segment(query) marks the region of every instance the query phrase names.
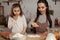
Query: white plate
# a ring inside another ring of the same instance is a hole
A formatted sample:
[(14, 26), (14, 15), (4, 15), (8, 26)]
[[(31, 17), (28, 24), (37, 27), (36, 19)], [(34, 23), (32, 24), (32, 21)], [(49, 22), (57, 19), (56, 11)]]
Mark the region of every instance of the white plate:
[(27, 37), (40, 37), (40, 35), (36, 35), (31, 34), (27, 35)]

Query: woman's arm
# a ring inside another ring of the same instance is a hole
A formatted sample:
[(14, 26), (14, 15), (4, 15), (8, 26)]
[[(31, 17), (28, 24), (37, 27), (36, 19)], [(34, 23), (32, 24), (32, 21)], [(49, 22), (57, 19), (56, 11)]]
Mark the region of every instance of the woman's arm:
[(31, 27), (38, 27), (40, 26), (36, 23), (34, 21), (31, 25), (33, 26)]

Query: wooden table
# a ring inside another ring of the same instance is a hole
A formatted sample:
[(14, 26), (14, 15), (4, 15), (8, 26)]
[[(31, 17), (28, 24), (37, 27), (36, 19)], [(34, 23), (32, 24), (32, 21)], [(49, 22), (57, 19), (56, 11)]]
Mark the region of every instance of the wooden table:
[[(41, 35), (33, 34), (27, 34), (26, 36), (26, 40), (45, 40), (45, 37)], [(8, 37), (10, 33), (11, 32), (0, 32), (0, 35), (3, 40), (10, 40)]]
[(39, 35), (33, 35), (35, 34), (31, 35), (32, 34), (29, 35), (28, 33), (26, 40), (45, 40), (45, 36)]
[(6, 40), (9, 40), (8, 35), (9, 37), (10, 32), (0, 32), (0, 37)]

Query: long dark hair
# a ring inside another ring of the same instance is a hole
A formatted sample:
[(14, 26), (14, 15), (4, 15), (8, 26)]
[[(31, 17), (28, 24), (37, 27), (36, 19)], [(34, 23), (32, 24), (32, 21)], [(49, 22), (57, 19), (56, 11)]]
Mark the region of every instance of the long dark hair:
[(13, 10), (15, 7), (19, 7), (20, 9), (20, 16), (24, 15), (23, 14), (20, 4), (16, 3), (12, 5), (11, 12), (11, 16), (10, 14), (11, 17), (15, 16)]
[[(46, 10), (46, 14), (47, 20), (48, 20), (50, 25), (48, 26), (51, 27), (52, 27), (52, 21), (50, 17), (49, 10), (49, 6), (47, 0), (40, 0), (36, 3), (38, 4), (39, 3), (44, 3), (46, 5), (47, 9)], [(36, 22), (39, 17), (41, 14), (38, 9), (37, 7), (37, 14), (36, 18), (34, 22)]]

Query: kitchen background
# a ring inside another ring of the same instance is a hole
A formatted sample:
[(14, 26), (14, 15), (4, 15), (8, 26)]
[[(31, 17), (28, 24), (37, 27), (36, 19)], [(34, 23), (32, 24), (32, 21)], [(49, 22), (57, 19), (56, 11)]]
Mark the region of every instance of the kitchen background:
[[(21, 4), (22, 9), (26, 17), (27, 21), (29, 21), (32, 19), (36, 16), (36, 10), (37, 10), (37, 2), (38, 0), (23, 0), (21, 2), (18, 2), (19, 3)], [(58, 21), (60, 23), (60, 0), (57, 1), (55, 0), (55, 1), (54, 0), (47, 0), (49, 4), (49, 8), (50, 8), (50, 10), (52, 10), (52, 13), (54, 18), (52, 20), (58, 19)], [(3, 9), (4, 10), (3, 13), (2, 13), (4, 17), (7, 17), (10, 14), (10, 11), (11, 11), (11, 6), (12, 6), (12, 4), (17, 3), (17, 1), (19, 1), (19, 0), (16, 1), (14, 2), (7, 2), (8, 0), (0, 0), (0, 5), (3, 6), (4, 9)], [(56, 1), (56, 2), (55, 1)], [(0, 19), (1, 19), (1, 18)]]

